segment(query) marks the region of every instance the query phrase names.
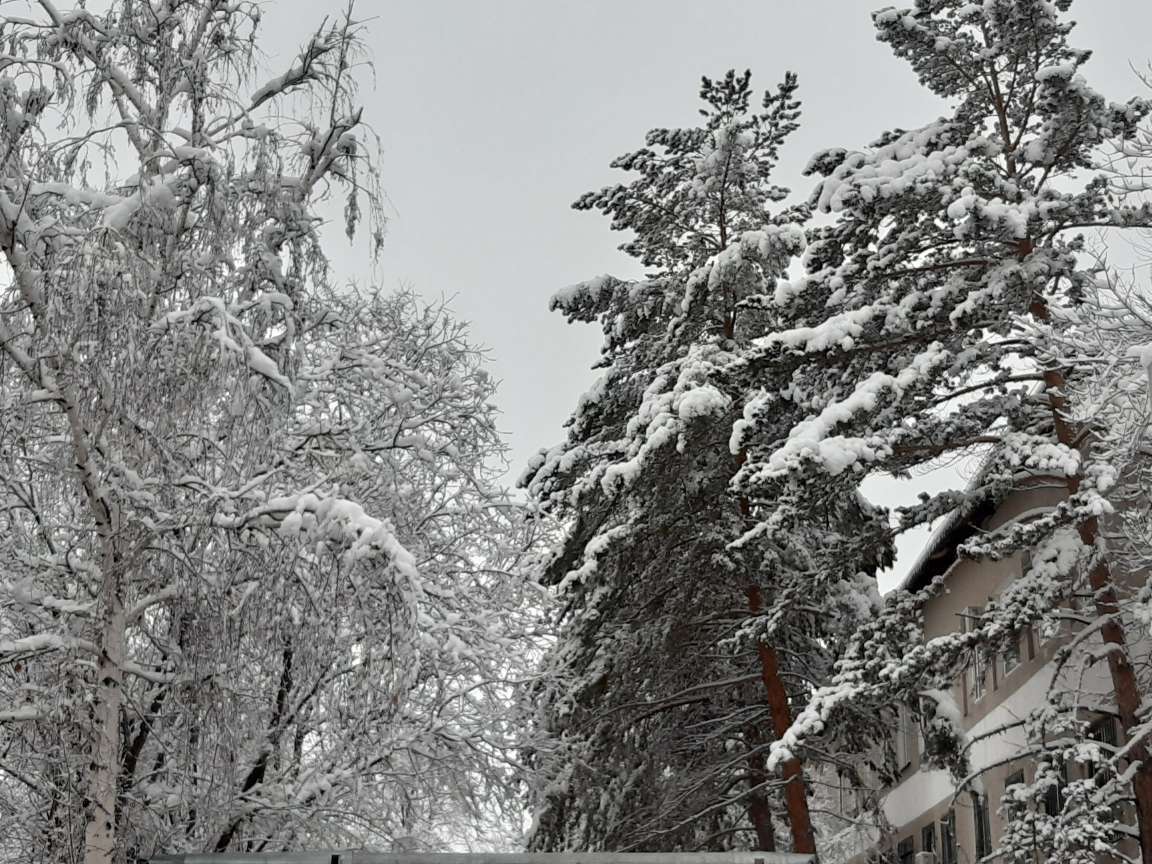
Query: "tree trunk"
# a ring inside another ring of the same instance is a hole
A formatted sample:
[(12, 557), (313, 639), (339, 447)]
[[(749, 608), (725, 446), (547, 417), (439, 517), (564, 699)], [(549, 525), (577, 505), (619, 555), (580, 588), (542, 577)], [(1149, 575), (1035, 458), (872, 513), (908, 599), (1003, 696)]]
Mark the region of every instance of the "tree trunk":
[[(794, 853), (815, 855), (816, 850), (801, 761), (795, 756), (782, 764), (781, 772), (785, 780), (784, 794)], [(776, 741), (782, 739), (791, 727), (792, 717), (786, 690), (780, 677), (777, 651), (762, 640), (757, 640), (757, 649), (761, 679), (764, 686)], [(759, 615), (763, 608), (763, 599), (760, 586), (750, 583), (744, 588), (751, 615)], [(751, 502), (742, 495), (738, 500), (738, 508), (744, 520), (750, 520), (752, 513)], [(734, 338), (735, 313), (724, 319), (724, 331), (726, 338)], [(742, 451), (737, 458), (738, 464), (743, 464), (748, 455)], [(757, 827), (758, 839), (761, 830)]]
[[(794, 852), (816, 856), (816, 849), (801, 761), (796, 756), (783, 763), (781, 771), (785, 780), (784, 793)], [(778, 655), (774, 648), (758, 639), (757, 648), (761, 678), (764, 685), (776, 740), (781, 740), (791, 727), (792, 717), (786, 690), (780, 677)], [(745, 588), (749, 611), (755, 616), (763, 610), (763, 598), (759, 586), (750, 583)], [(732, 309), (723, 318), (722, 329), (725, 339), (735, 340), (736, 309)], [(752, 517), (751, 501), (742, 495), (738, 500), (740, 515), (747, 523)], [(737, 455), (737, 466), (742, 465), (748, 456), (744, 451)], [(749, 807), (749, 814), (756, 826), (756, 818)], [(760, 829), (757, 825), (757, 836), (761, 838)]]
[[(269, 722), (267, 736), (253, 765), (243, 782), (237, 801), (237, 806), (251, 790), (264, 782), (269, 764), (280, 745), (280, 738), (289, 708), (289, 699), (293, 686), (293, 671), (294, 649), (290, 635), (282, 650), (282, 668), (275, 697), (274, 705)], [(214, 849), (217, 854), (227, 852), (246, 817), (246, 813), (242, 812), (232, 818), (228, 825), (217, 839)]]
[[(1082, 543), (1090, 550), (1092, 565), (1088, 575), (1097, 615), (1106, 620), (1100, 630), (1102, 640), (1112, 649), (1106, 654), (1117, 709), (1126, 738), (1130, 740), (1139, 722), (1137, 716), (1142, 700), (1139, 684), (1130, 659), (1111, 571), (1101, 540), (1098, 519), (1094, 516), (1080, 523), (1078, 531)], [(1129, 748), (1129, 759), (1138, 765), (1132, 777), (1142, 863), (1152, 864), (1152, 762), (1146, 745), (1140, 741)], [(1077, 433), (1067, 420), (1067, 384), (1065, 376), (1060, 369), (1050, 369), (1043, 372), (1046, 392), (1053, 416), (1056, 439), (1060, 443), (1073, 448), (1077, 446)], [(1035, 296), (1028, 309), (1038, 321), (1050, 322), (1049, 306), (1041, 296)], [(1081, 475), (1067, 477), (1067, 489), (1074, 496), (1081, 486)], [(1020, 258), (1026, 257), (1033, 249), (1031, 241), (1024, 240), (1019, 245)]]
[(168, 685), (161, 685), (154, 693), (146, 713), (141, 718), (133, 736), (130, 728), (125, 730), (124, 740), (126, 744), (121, 760), (115, 824), (117, 828), (122, 824), (128, 798), (136, 779), (136, 773), (140, 757), (151, 734), (153, 724), (162, 708), (168, 692)]
[(776, 852), (775, 832), (773, 827), (771, 810), (766, 795), (762, 792), (755, 792), (751, 797), (747, 808), (749, 817), (753, 824), (757, 839), (756, 850), (761, 851)]
[(113, 538), (105, 537), (104, 571), (102, 575), (103, 611), (99, 650), (97, 692), (93, 710), (92, 755), (85, 834), (85, 864), (114, 864), (116, 843), (116, 808), (120, 767), (120, 714), (123, 700), (122, 683), (125, 643), (125, 619), (119, 561), (111, 550)]
[[(796, 756), (783, 763), (782, 774), (785, 779), (784, 793), (792, 837), (793, 852), (815, 855), (816, 850), (801, 762)], [(766, 693), (775, 736), (777, 740), (782, 739), (791, 726), (792, 717), (786, 691), (779, 673), (778, 655), (773, 647), (762, 641), (758, 641), (757, 646), (761, 677)], [(762, 595), (758, 586), (751, 585), (746, 588), (749, 609), (752, 614), (759, 614), (763, 607)]]
[[(1110, 568), (1101, 545), (1098, 519), (1092, 517), (1077, 526), (1080, 539), (1091, 551), (1093, 564), (1088, 576), (1093, 591), (1096, 613), (1107, 620), (1101, 630), (1102, 639), (1115, 649), (1108, 652), (1107, 659), (1117, 708), (1126, 737), (1130, 739), (1137, 722), (1136, 715), (1141, 703), (1140, 689), (1130, 660), (1123, 628), (1118, 619), (1119, 610)], [(1138, 764), (1132, 779), (1142, 864), (1152, 864), (1152, 769), (1147, 748), (1142, 742), (1130, 747), (1130, 759)], [(1066, 377), (1060, 369), (1046, 369), (1043, 373), (1045, 388), (1052, 414), (1057, 442), (1070, 447), (1077, 447), (1075, 430), (1068, 424)], [(1006, 102), (995, 73), (990, 77), (993, 87), (992, 94), (1003, 143), (1006, 175), (1013, 180), (1017, 174)], [(1037, 293), (1031, 299), (1029, 311), (1036, 320), (1047, 323), (1051, 320), (1047, 300)], [(1031, 238), (1017, 241), (1016, 250), (1018, 260), (1023, 261), (1036, 249)], [(1069, 494), (1077, 494), (1082, 479), (1078, 474), (1067, 479)]]
[[(90, 459), (89, 437), (73, 395), (58, 385), (57, 358), (45, 358), (41, 375), (46, 389), (55, 392), (68, 424), (74, 462), (100, 544), (102, 616), (97, 646), (98, 653), (96, 690), (92, 714), (90, 774), (85, 819), (85, 864), (113, 864), (116, 856), (116, 809), (119, 785), (121, 730), (120, 718), (123, 701), (123, 669), (126, 651), (123, 559), (118, 549), (120, 524), (119, 509), (101, 487)], [(35, 306), (40, 320), (44, 318), (42, 309)]]
[(747, 808), (748, 816), (756, 835), (757, 841), (755, 850), (776, 852), (776, 841), (771, 809), (766, 789), (762, 788), (767, 782), (769, 778), (762, 749), (763, 739), (758, 728), (754, 725), (750, 725), (745, 731), (746, 743), (749, 749), (748, 762), (748, 771), (750, 792)]

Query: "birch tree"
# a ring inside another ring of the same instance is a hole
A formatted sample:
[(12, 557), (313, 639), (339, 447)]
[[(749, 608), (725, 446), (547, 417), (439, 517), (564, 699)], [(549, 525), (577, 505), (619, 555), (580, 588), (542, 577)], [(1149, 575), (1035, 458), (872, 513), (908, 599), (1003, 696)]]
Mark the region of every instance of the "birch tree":
[(365, 226), (375, 247), (381, 232), (375, 176), (353, 84), (359, 26), (350, 15), (319, 29), (278, 76), (257, 78), (260, 10), (255, 4), (197, 0), (118, 0), (101, 13), (40, 0), (32, 17), (1, 16), (0, 243), (9, 278), (0, 298), (0, 459), (4, 498), (0, 585), (0, 795), (7, 860), (111, 862), (162, 851), (276, 850), (307, 843), (430, 842), (451, 813), (492, 818), (509, 801), (505, 760), (511, 729), (493, 716), (523, 648), (525, 597), (511, 576), (525, 543), (523, 521), (494, 483), (502, 446), (494, 425), (493, 384), (459, 322), (410, 296), (335, 290), (328, 281), (320, 208), (341, 194), (348, 237)]

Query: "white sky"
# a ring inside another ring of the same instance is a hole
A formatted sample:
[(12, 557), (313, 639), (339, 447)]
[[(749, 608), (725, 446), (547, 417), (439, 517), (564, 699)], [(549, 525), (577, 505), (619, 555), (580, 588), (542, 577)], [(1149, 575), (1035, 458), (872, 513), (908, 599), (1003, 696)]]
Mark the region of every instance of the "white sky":
[[(625, 175), (607, 167), (613, 157), (642, 145), (645, 131), (654, 126), (695, 125), (699, 77), (750, 68), (758, 90), (775, 85), (786, 69), (798, 72), (804, 109), (801, 128), (784, 151), (779, 180), (806, 197), (812, 182), (799, 174), (811, 153), (830, 146), (863, 146), (888, 128), (920, 126), (942, 113), (942, 105), (916, 82), (913, 72), (874, 39), (869, 13), (884, 0), (600, 0), (358, 0), (357, 13), (371, 19), (367, 38), (376, 76), (364, 75), (364, 114), (384, 141), (382, 180), (393, 209), (383, 260), (373, 277), (364, 245), (349, 246), (335, 230), (330, 252), (342, 274), (389, 287), (407, 283), (429, 297), (449, 296), (457, 316), (471, 322), (474, 340), (491, 348), (491, 369), (503, 382), (498, 400), (512, 452), (514, 478), (534, 450), (561, 441), (563, 422), (592, 377), (600, 339), (595, 327), (569, 325), (546, 307), (554, 290), (608, 271), (620, 277), (638, 276), (640, 268), (615, 248), (622, 240), (600, 215), (570, 210), (570, 203), (583, 192), (616, 182)], [(1144, 68), (1152, 55), (1151, 0), (1078, 0), (1073, 44), (1096, 52), (1085, 72), (1093, 85), (1118, 102), (1142, 91), (1132, 67)], [(343, 0), (277, 0), (266, 4), (264, 50), (286, 60), (314, 23), (345, 8)], [(905, 490), (880, 484), (873, 496), (890, 499)], [(910, 536), (903, 547), (911, 551), (922, 539)], [(956, 482), (950, 474), (932, 485)]]

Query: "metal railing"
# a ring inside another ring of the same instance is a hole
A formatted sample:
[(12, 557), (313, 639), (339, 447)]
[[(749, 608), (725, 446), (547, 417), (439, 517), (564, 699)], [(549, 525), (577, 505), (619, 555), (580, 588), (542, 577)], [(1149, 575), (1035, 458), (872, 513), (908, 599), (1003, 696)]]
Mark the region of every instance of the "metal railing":
[(157, 855), (143, 860), (153, 864), (811, 864), (812, 858), (807, 855), (754, 851), (742, 852), (590, 853), (378, 853), (359, 851), (326, 850), (328, 851), (257, 854), (204, 854), (198, 853)]

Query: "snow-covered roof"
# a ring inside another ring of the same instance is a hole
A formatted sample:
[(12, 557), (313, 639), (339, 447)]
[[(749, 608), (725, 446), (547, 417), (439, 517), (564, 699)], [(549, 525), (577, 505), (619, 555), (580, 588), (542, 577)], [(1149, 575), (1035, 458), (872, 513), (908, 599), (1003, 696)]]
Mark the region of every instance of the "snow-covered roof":
[(992, 513), (999, 502), (987, 496), (957, 507), (944, 517), (931, 535), (915, 561), (897, 587), (901, 590), (914, 591), (924, 587), (933, 578), (943, 572), (946, 566), (938, 569), (933, 566), (936, 562), (946, 562), (950, 565), (955, 558), (955, 550), (959, 543), (976, 531), (980, 523)]
[[(1003, 488), (998, 493), (988, 489), (977, 495), (971, 495), (983, 486), (995, 455), (994, 451), (985, 457), (976, 473), (965, 489), (969, 496), (964, 502), (944, 516), (897, 587), (900, 590), (916, 591), (924, 587), (934, 578), (944, 572), (956, 558), (955, 548), (979, 529), (981, 524), (993, 514), (1010, 490), (1022, 487)], [(1052, 476), (1049, 472), (1024, 470), (1015, 472), (1015, 482), (1024, 486), (1030, 480)]]
[[(987, 493), (975, 498), (971, 497), (944, 516), (931, 534), (915, 560), (897, 587), (901, 590), (915, 591), (923, 587), (942, 570), (932, 573), (934, 562), (947, 561), (949, 565), (955, 557), (955, 548), (961, 541), (974, 532), (979, 524), (993, 512), (999, 501)], [(977, 470), (965, 488), (965, 493), (972, 493), (983, 484), (992, 462), (992, 453), (988, 453), (982, 460)]]

